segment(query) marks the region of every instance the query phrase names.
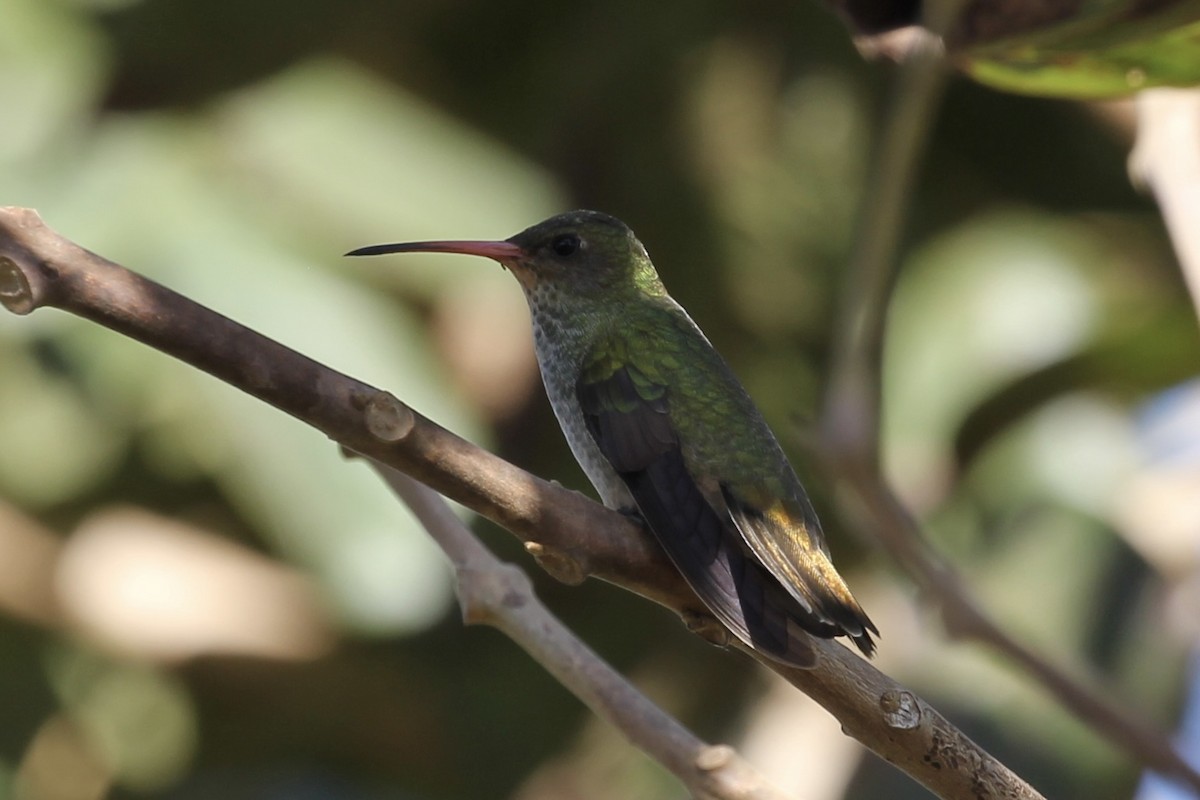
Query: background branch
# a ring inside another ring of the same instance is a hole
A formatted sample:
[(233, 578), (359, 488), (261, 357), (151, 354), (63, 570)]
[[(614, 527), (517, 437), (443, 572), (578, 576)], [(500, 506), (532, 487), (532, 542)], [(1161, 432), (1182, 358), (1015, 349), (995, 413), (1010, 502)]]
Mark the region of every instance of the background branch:
[[(47, 228), (32, 210), (0, 208), (0, 302), (18, 314), (49, 305), (85, 317), (183, 360), (312, 425), (351, 450), (406, 473), (507, 528), (536, 547), (555, 574), (598, 576), (657, 601), (689, 619), (706, 615), (652, 543), (631, 522), (585, 498), (535, 478), (412, 412), (388, 395), (327, 368), (72, 243)], [(835, 642), (815, 641), (821, 657), (813, 670), (788, 669), (760, 656), (755, 657), (815, 699), (840, 721), (845, 731), (941, 797), (1040, 797), (1035, 791), (916, 696)], [(402, 418), (402, 424), (378, 424), (390, 417)]]
[[(940, 608), (947, 632), (955, 639), (977, 641), (998, 650), (1039, 682), (1067, 709), (1148, 766), (1185, 781), (1200, 793), (1200, 773), (1187, 762), (1154, 724), (1112, 699), (1114, 692), (1099, 687), (1097, 679), (1082, 680), (1025, 646), (1000, 627), (971, 595), (948, 563), (925, 540), (918, 525), (888, 485), (879, 460), (883, 354), (887, 317), (901, 264), (900, 240), (920, 161), (944, 86), (946, 66), (938, 36), (913, 28), (878, 145), (874, 150), (866, 200), (861, 209), (855, 248), (847, 268), (830, 379), (819, 428), (822, 458), (840, 481), (851, 489), (866, 536), (878, 542)], [(1200, 248), (1195, 222), (1200, 171), (1196, 144), (1200, 121), (1195, 91), (1159, 90), (1140, 102), (1143, 133), (1134, 159), (1135, 169), (1156, 191), (1185, 266)], [(952, 27), (956, 2), (934, 3), (943, 19), (928, 23), (933, 32)], [(1200, 297), (1200, 257), (1186, 269), (1194, 298)], [(1179, 158), (1163, 156), (1185, 150)]]
[(1200, 89), (1159, 89), (1143, 91), (1137, 98), (1137, 140), (1128, 165), (1133, 179), (1151, 189), (1160, 207), (1192, 298), (1196, 313), (1200, 317), (1200, 224), (1196, 224), (1200, 217)]

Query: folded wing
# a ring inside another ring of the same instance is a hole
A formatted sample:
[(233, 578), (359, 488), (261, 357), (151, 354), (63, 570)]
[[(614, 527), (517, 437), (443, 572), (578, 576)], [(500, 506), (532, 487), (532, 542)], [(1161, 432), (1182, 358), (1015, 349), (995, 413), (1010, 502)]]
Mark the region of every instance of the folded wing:
[[(815, 655), (803, 631), (824, 637), (849, 634), (868, 655), (874, 648), (867, 630), (875, 630), (818, 547), (815, 552), (819, 559), (797, 560), (792, 543), (774, 544), (783, 515), (778, 509), (762, 508), (715, 476), (697, 475), (686, 463), (684, 448), (671, 419), (669, 390), (629, 364), (585, 368), (575, 390), (588, 428), (598, 447), (631, 492), (644, 519), (681, 573), (715, 616), (739, 638), (775, 658), (801, 666), (813, 664)], [(845, 593), (831, 592), (826, 584), (830, 574)]]

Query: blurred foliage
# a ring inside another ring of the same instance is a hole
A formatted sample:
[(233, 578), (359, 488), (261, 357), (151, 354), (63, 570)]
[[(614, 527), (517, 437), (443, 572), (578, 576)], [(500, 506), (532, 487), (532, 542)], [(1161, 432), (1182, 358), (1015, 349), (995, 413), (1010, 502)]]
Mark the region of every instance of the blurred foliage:
[(979, 81), (1010, 91), (1073, 98), (1093, 98), (1117, 96), (1156, 86), (1190, 86), (1200, 82), (1200, 4), (1194, 0), (1148, 3), (1105, 0), (1080, 3), (1069, 16), (1024, 33), (965, 50), (963, 59), (966, 71)]
[[(919, 27), (946, 32), (945, 47), (955, 66), (982, 83), (1015, 93), (1076, 99), (1092, 99), (1130, 95), (1143, 89), (1166, 86), (1185, 87), (1200, 83), (1200, 8), (1199, 0), (1058, 0), (1052, 3), (1035, 0), (826, 0), (845, 20), (863, 49), (902, 61), (913, 39), (908, 35)], [(943, 19), (949, 13), (957, 14), (951, 25)]]
[[(890, 68), (862, 62), (839, 23), (817, 4), (386, 2), (382, 0), (0, 0), (0, 203), (35, 207), (63, 234), (335, 367), (390, 390), (442, 423), (542, 475), (584, 488), (537, 384), (518, 287), (491, 265), (428, 255), (390, 264), (343, 262), (338, 254), (358, 245), (411, 238), (504, 237), (565, 207), (598, 207), (628, 220), (647, 244), (667, 283), (739, 372), (787, 443), (833, 534), (833, 547), (883, 628), (881, 667), (913, 685), (1049, 796), (1126, 797), (1137, 768), (986, 652), (944, 645), (930, 614), (915, 621), (904, 583), (838, 524), (834, 490), (801, 446), (824, 380), (832, 316)], [(310, 430), (140, 345), (49, 310), (22, 319), (0, 315), (0, 498), (30, 518), (49, 548), (69, 549), (92, 510), (134, 504), (278, 559), (317, 585), (338, 640), (330, 651), (289, 660), (254, 652), (205, 652), (173, 664), (118, 651), (48, 599), (44, 614), (13, 613), (0, 590), (0, 798), (19, 795), (14, 785), (56, 786), (54, 797), (553, 797), (676, 797), (679, 790), (647, 760), (593, 730), (584, 711), (510, 643), (490, 631), (461, 630), (440, 556), (375, 479)], [(887, 344), (885, 461), (901, 492), (1004, 623), (1058, 659), (1087, 662), (1169, 724), (1181, 658), (1155, 602), (1164, 585), (1124, 540), (1113, 506), (1140, 466), (1131, 413), (1148, 397), (1195, 370), (1198, 334), (1153, 205), (1127, 186), (1128, 109), (1010, 98), (961, 81), (951, 86), (918, 197)], [(703, 735), (733, 741), (755, 722), (763, 677), (743, 660), (705, 647), (665, 613), (604, 586), (562, 587), (537, 574), (540, 590), (573, 627)], [(906, 778), (867, 759), (846, 796), (923, 797)], [(501, 555), (527, 563), (510, 536), (478, 526)], [(170, 609), (170, 585), (150, 594), (149, 609)], [(0, 522), (0, 563), (15, 528)], [(813, 723), (840, 742), (835, 721)], [(62, 585), (51, 568), (42, 591)]]

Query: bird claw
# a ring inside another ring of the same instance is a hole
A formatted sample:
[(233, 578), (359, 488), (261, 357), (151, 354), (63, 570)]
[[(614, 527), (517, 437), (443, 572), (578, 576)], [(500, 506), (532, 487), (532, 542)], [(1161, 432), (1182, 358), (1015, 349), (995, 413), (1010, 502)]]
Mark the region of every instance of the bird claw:
[(682, 620), (689, 631), (699, 636), (714, 645), (723, 648), (729, 647), (731, 640), (731, 635), (728, 629), (709, 613), (692, 610), (688, 610), (681, 613)]

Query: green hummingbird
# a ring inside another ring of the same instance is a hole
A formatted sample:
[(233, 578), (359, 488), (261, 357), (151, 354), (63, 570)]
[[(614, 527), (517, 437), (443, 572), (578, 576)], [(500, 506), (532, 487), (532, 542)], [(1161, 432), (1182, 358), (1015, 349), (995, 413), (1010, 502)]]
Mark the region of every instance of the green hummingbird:
[(552, 408), (577, 460), (607, 507), (640, 516), (706, 607), (738, 638), (778, 661), (810, 667), (817, 658), (804, 632), (821, 637), (847, 636), (869, 657), (878, 631), (832, 565), (816, 513), (774, 435), (738, 379), (681, 306), (669, 296), (641, 242), (621, 220), (596, 211), (576, 211), (555, 216), (502, 241), (433, 241), (377, 245), (351, 251), (354, 256), (410, 252), (459, 253), (491, 258), (512, 272), (523, 288), (531, 313), (537, 359)]

